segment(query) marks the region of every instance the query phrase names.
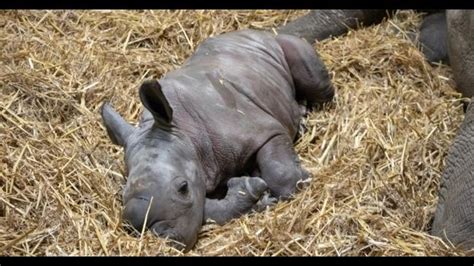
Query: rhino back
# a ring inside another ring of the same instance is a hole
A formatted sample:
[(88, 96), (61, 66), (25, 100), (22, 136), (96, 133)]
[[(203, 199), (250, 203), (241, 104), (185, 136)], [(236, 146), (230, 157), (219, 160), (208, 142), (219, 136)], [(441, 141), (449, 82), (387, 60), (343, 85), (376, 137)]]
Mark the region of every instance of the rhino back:
[(455, 139), (446, 159), (446, 165), (442, 177), (437, 208), (432, 228), (432, 233), (438, 236), (448, 239), (455, 244), (461, 244), (468, 248), (474, 248), (474, 239), (471, 238), (474, 234), (474, 135), (474, 106), (471, 104), (468, 109), (463, 122)]
[(283, 52), (271, 34), (249, 30), (245, 30), (221, 35), (207, 40), (199, 46), (194, 55), (179, 69), (170, 73), (160, 81), (164, 92), (173, 109), (173, 122), (177, 128), (191, 137), (202, 159), (202, 163), (207, 174), (207, 187), (210, 192), (221, 182), (231, 177), (240, 175), (254, 167), (253, 156), (263, 144), (275, 135), (286, 134), (293, 138), (296, 134), (300, 116), (298, 105), (294, 97), (295, 93), (292, 79)]

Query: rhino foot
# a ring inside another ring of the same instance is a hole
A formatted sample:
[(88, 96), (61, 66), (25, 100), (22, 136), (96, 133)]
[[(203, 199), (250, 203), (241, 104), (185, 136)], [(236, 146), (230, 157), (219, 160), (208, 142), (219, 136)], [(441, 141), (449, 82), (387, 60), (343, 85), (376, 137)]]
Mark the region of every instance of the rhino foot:
[(228, 182), (228, 196), (232, 196), (236, 197), (236, 200), (243, 201), (248, 201), (255, 202), (259, 200), (264, 192), (268, 189), (266, 182), (262, 179), (258, 177), (233, 177)]
[(265, 210), (266, 210), (267, 207), (270, 207), (274, 205), (278, 202), (278, 199), (274, 197), (271, 196), (269, 192), (264, 192), (264, 193), (260, 200), (253, 206), (253, 210), (256, 212), (261, 212)]
[[(228, 188), (227, 194), (222, 200), (206, 199), (205, 208), (205, 220), (210, 219), (219, 224), (223, 224), (230, 220), (237, 218), (246, 213), (250, 212), (256, 203), (259, 202), (264, 194), (264, 192), (268, 190), (268, 185), (264, 180), (258, 177), (233, 177), (227, 182)], [(268, 203), (270, 200), (265, 200), (263, 204)]]

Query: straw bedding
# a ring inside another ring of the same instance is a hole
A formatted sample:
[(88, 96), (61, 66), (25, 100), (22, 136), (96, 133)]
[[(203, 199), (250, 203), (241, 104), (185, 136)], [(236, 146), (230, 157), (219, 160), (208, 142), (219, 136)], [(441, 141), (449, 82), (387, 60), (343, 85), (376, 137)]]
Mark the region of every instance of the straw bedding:
[[(67, 255), (182, 255), (149, 232), (137, 237), (126, 234), (121, 221), (121, 192), (125, 183), (123, 150), (108, 139), (99, 114), (100, 105), (108, 99), (128, 121), (136, 124), (142, 109), (137, 93), (138, 86), (145, 78), (158, 78), (179, 66), (206, 37), (243, 28), (272, 29), (308, 12), (304, 10), (218, 11), (4, 11), (0, 14), (0, 254), (8, 256)], [(334, 101), (304, 118), (305, 131), (294, 145), (304, 165), (313, 175), (311, 184), (290, 201), (281, 203), (261, 213), (246, 215), (223, 226), (212, 224), (204, 226), (194, 249), (184, 255), (320, 255), (363, 256), (386, 255), (463, 255), (467, 254), (428, 234), (436, 205), (439, 182), (449, 147), (463, 118), (461, 98), (455, 91), (450, 68), (443, 66), (430, 66), (406, 36), (406, 32), (416, 29), (421, 21), (420, 14), (405, 10), (379, 25), (350, 32), (344, 36), (314, 44), (331, 73), (337, 91)]]

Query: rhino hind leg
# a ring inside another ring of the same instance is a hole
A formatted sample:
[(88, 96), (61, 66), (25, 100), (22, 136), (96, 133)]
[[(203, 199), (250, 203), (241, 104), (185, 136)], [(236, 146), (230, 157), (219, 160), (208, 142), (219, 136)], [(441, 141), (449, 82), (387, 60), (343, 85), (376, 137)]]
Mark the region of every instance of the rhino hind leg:
[(309, 174), (301, 165), (297, 155), (294, 150), (292, 140), (286, 135), (277, 135), (267, 142), (257, 153), (257, 160), (258, 166), (261, 172), (261, 177), (267, 184), (272, 196), (284, 200), (289, 198), (300, 188), (298, 185), (301, 181), (308, 180)]
[(206, 198), (204, 216), (204, 220), (210, 219), (221, 225), (229, 221), (253, 210), (258, 210), (266, 205), (270, 205), (272, 201), (266, 196), (264, 196), (264, 192), (268, 189), (266, 182), (260, 178), (256, 177), (233, 177), (227, 182), (228, 188), (226, 196), (222, 199), (214, 199)]
[(334, 93), (334, 88), (332, 85), (329, 74), (323, 62), (317, 53), (309, 43), (295, 36), (283, 34), (278, 34), (276, 39), (283, 51), (294, 81), (296, 92), (296, 100), (306, 100), (309, 106), (316, 104), (320, 104), (332, 100)]

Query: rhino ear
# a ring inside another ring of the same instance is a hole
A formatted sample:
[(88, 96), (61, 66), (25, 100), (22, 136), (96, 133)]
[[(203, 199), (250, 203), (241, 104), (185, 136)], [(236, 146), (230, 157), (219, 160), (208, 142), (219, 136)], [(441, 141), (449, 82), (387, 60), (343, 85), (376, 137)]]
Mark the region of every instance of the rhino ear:
[(108, 134), (113, 143), (121, 146), (125, 146), (128, 136), (132, 134), (135, 128), (124, 120), (113, 108), (109, 103), (105, 103), (102, 105), (101, 112), (102, 118)]
[(140, 98), (145, 108), (146, 108), (150, 111), (154, 118), (154, 119), (158, 126), (166, 128), (171, 128), (172, 114), (173, 112), (169, 103), (162, 91), (161, 86), (158, 81), (154, 80), (147, 80), (140, 86), (139, 92)]

